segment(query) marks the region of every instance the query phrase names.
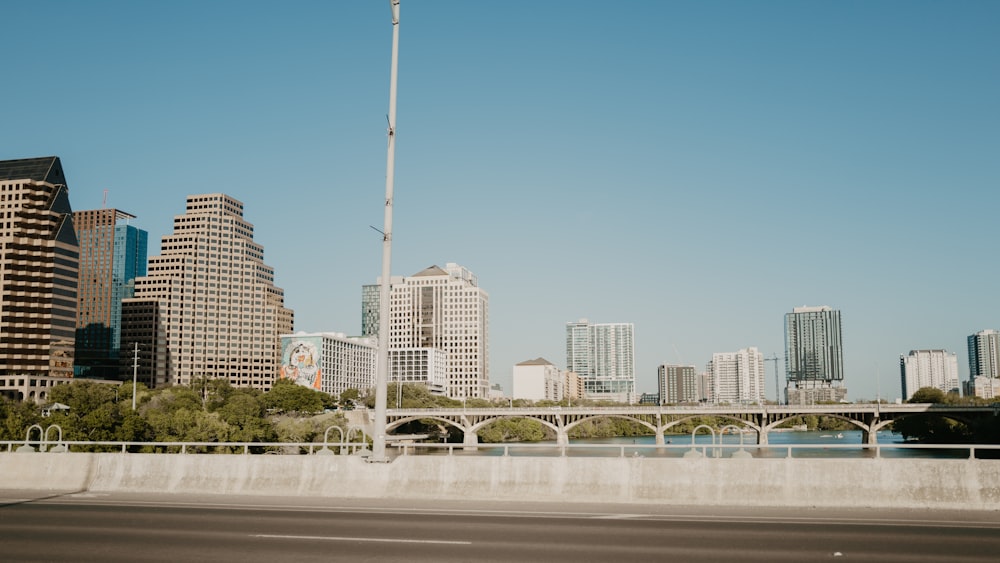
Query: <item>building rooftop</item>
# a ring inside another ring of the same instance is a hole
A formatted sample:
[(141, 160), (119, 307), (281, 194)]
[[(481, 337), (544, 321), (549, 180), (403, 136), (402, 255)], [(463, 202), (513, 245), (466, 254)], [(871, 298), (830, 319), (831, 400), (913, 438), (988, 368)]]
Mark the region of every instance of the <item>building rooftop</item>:
[(59, 157), (54, 156), (0, 161), (0, 181), (19, 180), (30, 180), (65, 185), (66, 181)]

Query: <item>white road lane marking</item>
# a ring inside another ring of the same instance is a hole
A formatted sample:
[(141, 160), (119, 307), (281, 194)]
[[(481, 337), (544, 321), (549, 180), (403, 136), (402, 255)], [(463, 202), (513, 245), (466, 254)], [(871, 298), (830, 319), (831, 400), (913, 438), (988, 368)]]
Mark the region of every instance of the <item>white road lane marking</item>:
[(459, 545), (471, 545), (472, 542), (466, 541), (430, 540), (390, 538), (337, 537), (333, 536), (308, 536), (286, 535), (257, 534), (250, 537), (273, 539), (317, 540), (336, 541), (370, 542), (383, 543), (405, 543), (428, 544)]

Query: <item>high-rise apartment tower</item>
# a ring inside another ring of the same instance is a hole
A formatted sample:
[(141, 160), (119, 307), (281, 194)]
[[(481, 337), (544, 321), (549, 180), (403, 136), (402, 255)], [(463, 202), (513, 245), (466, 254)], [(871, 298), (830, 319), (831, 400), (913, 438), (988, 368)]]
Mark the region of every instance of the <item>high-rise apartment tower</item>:
[(903, 400), (909, 400), (919, 388), (932, 387), (947, 393), (952, 392), (959, 393), (959, 380), (957, 356), (944, 350), (911, 350), (907, 356), (900, 356), (901, 386)]
[(699, 397), (696, 370), (694, 366), (670, 365), (659, 365), (658, 370), (658, 381), (659, 397), (661, 404), (669, 404), (691, 402), (698, 402)]
[(838, 401), (846, 398), (846, 390), (843, 386), (844, 373), (840, 311), (826, 306), (813, 307), (798, 307), (785, 315), (785, 358), (787, 383), (786, 390), (786, 403), (791, 404), (805, 404), (826, 401)]
[(749, 347), (733, 353), (715, 353), (706, 370), (710, 373), (711, 383), (711, 399), (717, 403), (746, 404), (763, 404), (765, 400), (765, 375), (763, 354), (755, 347)]
[(634, 327), (632, 323), (616, 323), (592, 324), (586, 318), (566, 324), (567, 369), (577, 373), (583, 382), (585, 397), (594, 400), (607, 400), (632, 404), (636, 401), (635, 385), (634, 336)]

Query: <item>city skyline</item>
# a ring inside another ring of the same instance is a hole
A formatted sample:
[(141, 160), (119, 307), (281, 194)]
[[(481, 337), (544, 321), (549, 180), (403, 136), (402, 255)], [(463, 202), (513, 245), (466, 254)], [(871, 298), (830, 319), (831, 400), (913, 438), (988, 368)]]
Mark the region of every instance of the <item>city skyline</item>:
[[(509, 392), (512, 366), (529, 358), (562, 359), (564, 323), (580, 318), (635, 323), (637, 393), (654, 391), (659, 364), (703, 365), (715, 352), (756, 346), (766, 358), (783, 355), (782, 315), (795, 305), (826, 303), (843, 312), (844, 383), (851, 399), (899, 396), (898, 356), (916, 348), (957, 352), (961, 380), (968, 380), (967, 335), (1000, 326), (1000, 298), (988, 292), (972, 293), (958, 265), (976, 264), (976, 279), (994, 279), (1000, 270), (973, 242), (992, 240), (992, 211), (999, 204), (1000, 77), (987, 71), (1000, 47), (1000, 5), (993, 3), (763, 3), (584, 2), (575, 8), (517, 1), (495, 6), (452, 2), (402, 3), (400, 65), (393, 276), (452, 260), (476, 272), (491, 295), (491, 380)], [(9, 72), (24, 84), (48, 84), (57, 76), (61, 86), (7, 90), (3, 159), (61, 156), (74, 210), (110, 207), (129, 210), (154, 242), (168, 232), (180, 201), (189, 194), (222, 191), (243, 201), (300, 330), (359, 333), (358, 288), (379, 276), (383, 201), (390, 39), (389, 9), (384, 3), (310, 4), (283, 12), (266, 3), (176, 3), (162, 7), (99, 1), (82, 5), (14, 4), (5, 11), (9, 42), (28, 46), (9, 61)], [(907, 267), (935, 255), (940, 269)], [(46, 40), (36, 37), (37, 21), (46, 21)], [(767, 364), (768, 396), (775, 375)]]

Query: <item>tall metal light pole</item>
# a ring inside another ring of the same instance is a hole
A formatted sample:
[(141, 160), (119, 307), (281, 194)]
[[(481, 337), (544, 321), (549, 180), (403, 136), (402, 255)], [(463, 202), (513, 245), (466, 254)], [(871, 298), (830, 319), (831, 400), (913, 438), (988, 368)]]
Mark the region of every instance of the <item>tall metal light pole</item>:
[(375, 409), (375, 422), (372, 454), (369, 459), (373, 462), (386, 462), (386, 416), (388, 365), (388, 347), (390, 315), (389, 299), (390, 293), (393, 194), (394, 186), (394, 166), (398, 56), (399, 24), (400, 0), (390, 0), (393, 30), (388, 123), (388, 142), (383, 239), (382, 268), (380, 284), (380, 297)]
[(132, 405), (132, 410), (135, 411), (136, 409), (136, 402), (137, 380), (138, 358), (138, 354), (139, 346), (138, 342), (135, 342), (134, 352), (133, 375), (133, 382)]

